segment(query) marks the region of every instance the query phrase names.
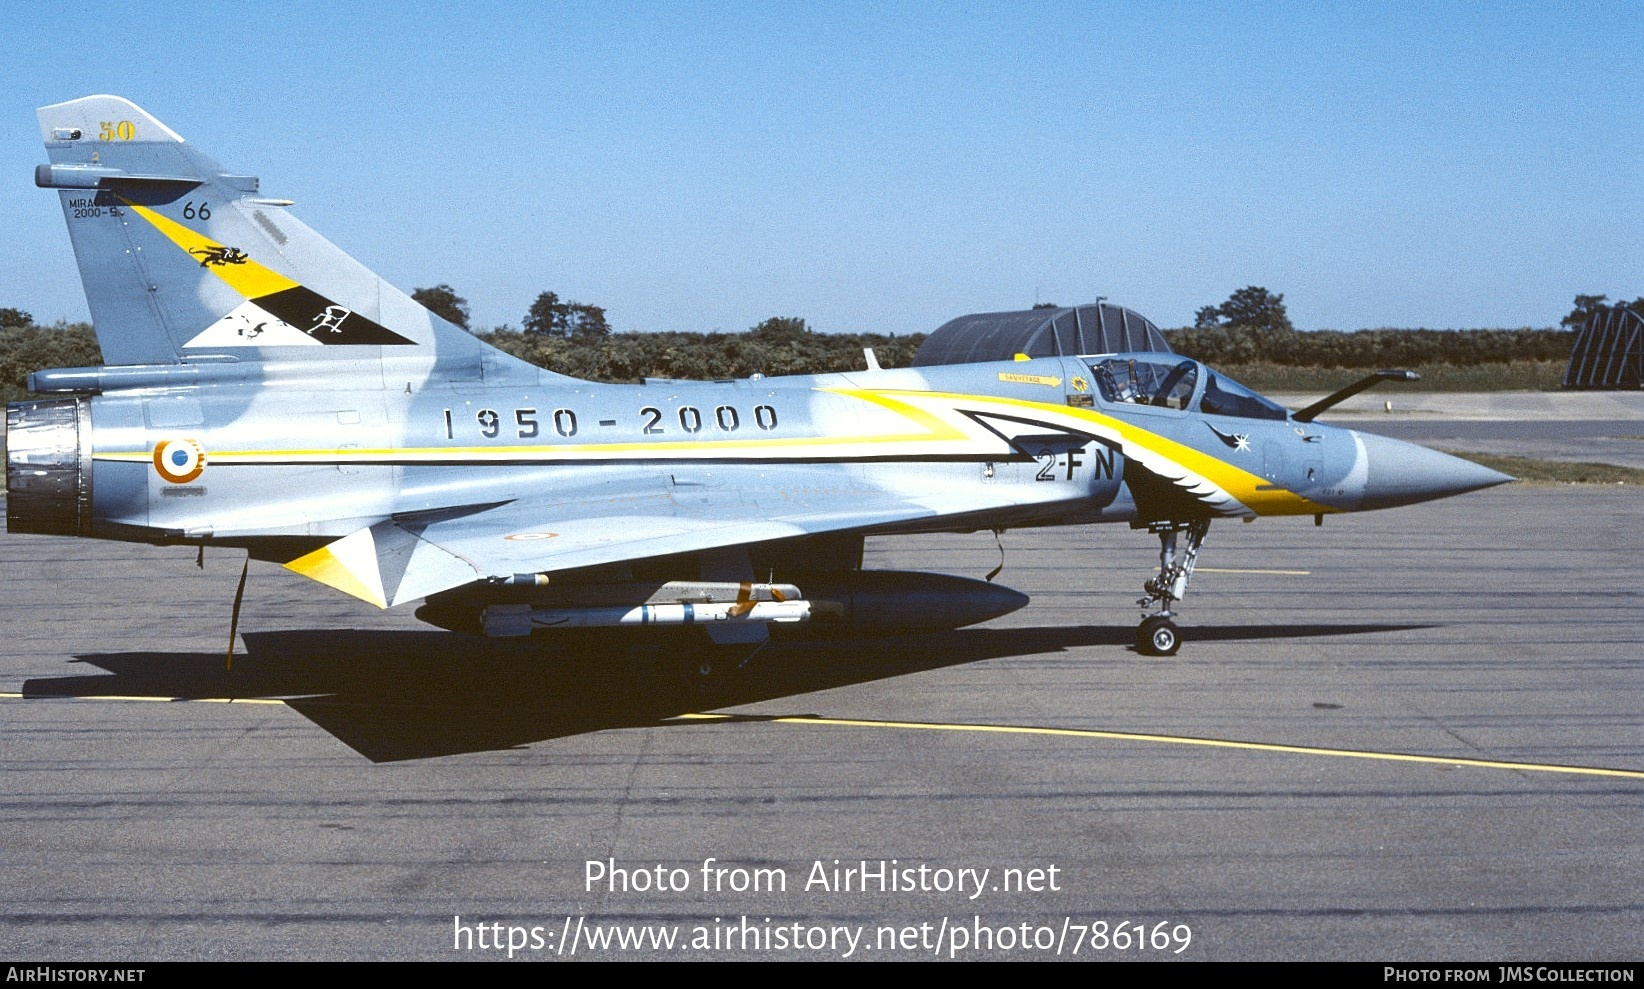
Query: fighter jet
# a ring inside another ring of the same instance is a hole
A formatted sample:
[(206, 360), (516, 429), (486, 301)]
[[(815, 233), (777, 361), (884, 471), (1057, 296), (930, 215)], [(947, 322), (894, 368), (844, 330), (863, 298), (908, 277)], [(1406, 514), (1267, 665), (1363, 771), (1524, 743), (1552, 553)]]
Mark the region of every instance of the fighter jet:
[(714, 650), (760, 646), (776, 624), (830, 623), (857, 630), (932, 630), (980, 622), (1023, 606), (1027, 597), (992, 583), (949, 575), (862, 570), (863, 538), (876, 535), (1118, 523), (1159, 536), (1162, 566), (1145, 584), (1136, 647), (1147, 654), (1175, 654), (1182, 636), (1174, 620), (1212, 519), (1309, 516), (1401, 506), (1505, 483), (1507, 475), (1412, 444), (1315, 422), (1316, 415), (1374, 377), (1294, 414), (1188, 356), (1127, 353), (783, 377), (606, 384), (577, 380), (518, 361), (432, 314), (295, 218), (289, 201), (262, 195), (257, 178), (229, 172), (129, 100), (101, 94), (38, 110), (49, 163), (36, 168), (36, 185), (58, 190), (106, 366), (36, 371), (28, 384), (39, 398), (7, 406), (7, 522), (10, 531), (239, 549), (385, 609), (422, 600), (418, 616), (442, 627), (491, 636), (564, 635), (563, 629), (638, 626), (677, 636), (681, 625)]

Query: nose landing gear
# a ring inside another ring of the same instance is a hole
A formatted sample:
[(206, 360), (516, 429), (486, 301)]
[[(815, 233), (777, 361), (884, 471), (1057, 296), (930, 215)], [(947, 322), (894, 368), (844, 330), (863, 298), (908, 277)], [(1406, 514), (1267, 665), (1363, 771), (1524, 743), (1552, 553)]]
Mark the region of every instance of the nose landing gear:
[[(1172, 620), (1175, 616), (1169, 604), (1184, 597), (1200, 549), (1211, 522), (1207, 517), (1186, 522), (1171, 521), (1151, 523), (1148, 528), (1160, 537), (1160, 573), (1143, 584), (1148, 596), (1138, 599), (1138, 605), (1143, 608), (1143, 619), (1137, 630), (1135, 644), (1138, 651), (1144, 655), (1173, 656), (1178, 651), (1181, 639), (1179, 630)], [(1185, 533), (1185, 544), (1178, 553), (1178, 533)], [(1158, 604), (1159, 610), (1149, 613), (1147, 609)]]

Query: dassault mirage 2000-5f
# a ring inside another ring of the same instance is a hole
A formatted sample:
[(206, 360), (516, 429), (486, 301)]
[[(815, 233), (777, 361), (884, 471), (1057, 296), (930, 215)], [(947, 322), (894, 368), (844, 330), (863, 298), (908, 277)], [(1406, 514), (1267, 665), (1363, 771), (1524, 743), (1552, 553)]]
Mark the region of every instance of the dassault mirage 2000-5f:
[(588, 383), (522, 363), (437, 317), (298, 221), (251, 176), (231, 174), (129, 100), (96, 95), (42, 108), (37, 114), (50, 162), (37, 168), (36, 184), (59, 192), (106, 367), (41, 370), (29, 379), (37, 399), (8, 406), (7, 490), (9, 531), (238, 548), (384, 608), (425, 598), (417, 615), (443, 627), (503, 637), (602, 626), (700, 626), (711, 644), (745, 647), (766, 642), (771, 623), (830, 621), (867, 629), (924, 630), (973, 624), (1021, 607), (1026, 596), (982, 581), (937, 574), (861, 570), (865, 535), (1120, 522), (1159, 535), (1161, 571), (1146, 582), (1138, 649), (1171, 655), (1180, 643), (1171, 608), (1183, 595), (1211, 519), (1312, 516), (1404, 505), (1504, 483), (1506, 475), (1416, 445), (1312, 421), (1339, 395), (1293, 414), (1196, 361), (1168, 353), (1129, 353), (709, 382)]

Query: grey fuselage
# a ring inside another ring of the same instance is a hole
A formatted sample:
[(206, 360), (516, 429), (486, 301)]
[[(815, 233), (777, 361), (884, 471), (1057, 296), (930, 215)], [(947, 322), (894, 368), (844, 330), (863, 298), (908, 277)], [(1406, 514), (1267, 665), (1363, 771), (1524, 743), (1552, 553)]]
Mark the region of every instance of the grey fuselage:
[[(585, 498), (590, 490), (655, 509), (700, 487), (782, 492), (784, 473), (795, 464), (823, 465), (845, 486), (854, 479), (943, 507), (939, 517), (884, 524), (877, 531), (1001, 528), (1024, 525), (1167, 520), (1184, 516), (1306, 514), (1352, 510), (1431, 497), (1430, 486), (1376, 488), (1364, 434), (1316, 423), (1207, 413), (1203, 405), (1213, 372), (1175, 355), (1121, 355), (1103, 359), (1193, 365), (1193, 383), (1172, 406), (1106, 394), (1091, 371), (1095, 359), (1051, 358), (1006, 363), (703, 382), (652, 381), (637, 385), (595, 384), (544, 373), (534, 380), (393, 386), (390, 363), (356, 388), (330, 367), (324, 384), (267, 364), (257, 380), (204, 381), (183, 387), (110, 388), (87, 400), (92, 428), (89, 535), (156, 541), (212, 541), (250, 546), (261, 540), (331, 540), (392, 516), (562, 492)], [(910, 417), (875, 402), (922, 395), (985, 426), (957, 443), (936, 434), (909, 436)], [(183, 481), (185, 463), (168, 472), (155, 465), (157, 445), (168, 440), (196, 445), (201, 469)], [(1371, 446), (1408, 457), (1428, 452), (1393, 441), (1371, 437)], [(37, 376), (37, 387), (75, 378), (71, 371)], [(1217, 492), (1193, 491), (1208, 480)]]

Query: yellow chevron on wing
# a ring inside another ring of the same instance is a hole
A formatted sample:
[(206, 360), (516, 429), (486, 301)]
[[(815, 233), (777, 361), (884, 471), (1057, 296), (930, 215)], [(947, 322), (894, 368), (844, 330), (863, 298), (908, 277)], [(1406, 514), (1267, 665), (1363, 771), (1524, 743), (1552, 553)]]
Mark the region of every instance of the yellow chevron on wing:
[(378, 562), (375, 542), (371, 528), (364, 528), (284, 564), (285, 568), (385, 609), (388, 605)]

